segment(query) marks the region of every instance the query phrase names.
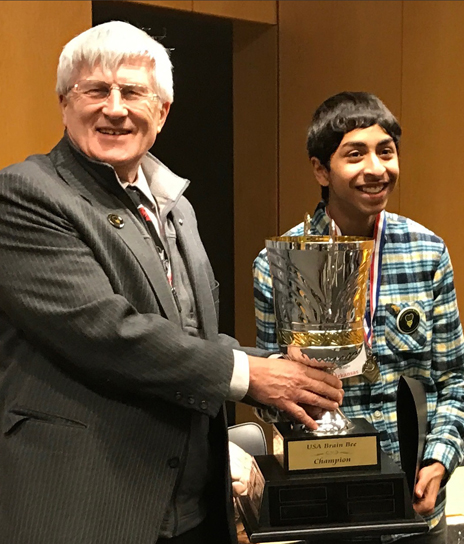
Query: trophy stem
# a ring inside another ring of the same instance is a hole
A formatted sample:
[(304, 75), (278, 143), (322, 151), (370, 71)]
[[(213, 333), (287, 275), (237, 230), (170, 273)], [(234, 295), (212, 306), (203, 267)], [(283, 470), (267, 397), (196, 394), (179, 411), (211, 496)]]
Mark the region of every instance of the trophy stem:
[[(319, 435), (327, 435), (338, 434), (342, 435), (346, 431), (353, 428), (354, 424), (350, 420), (342, 411), (339, 407), (335, 410), (326, 412), (319, 420), (315, 420), (319, 427), (312, 433)], [(325, 371), (330, 374), (334, 374), (335, 368), (327, 368)]]
[(343, 435), (345, 432), (354, 427), (353, 423), (345, 415), (339, 407), (338, 410), (326, 412), (320, 419), (316, 421), (318, 425), (318, 430), (310, 431), (316, 435)]

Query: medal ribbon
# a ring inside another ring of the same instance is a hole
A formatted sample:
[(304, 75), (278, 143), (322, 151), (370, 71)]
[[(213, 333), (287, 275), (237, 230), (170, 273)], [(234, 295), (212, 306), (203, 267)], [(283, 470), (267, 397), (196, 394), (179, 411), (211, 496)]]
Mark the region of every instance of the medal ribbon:
[(374, 250), (370, 267), (370, 302), (366, 310), (364, 321), (365, 337), (366, 344), (371, 350), (373, 341), (373, 323), (376, 309), (378, 305), (381, 282), (382, 254), (385, 243), (386, 215), (384, 210), (376, 216), (374, 228)]
[[(384, 209), (376, 218), (374, 228), (374, 250), (370, 267), (370, 301), (369, 305), (366, 309), (364, 320), (364, 336), (367, 347), (371, 349), (373, 340), (373, 322), (376, 309), (378, 305), (381, 281), (382, 255), (385, 243), (386, 217)], [(336, 235), (342, 235), (341, 231), (337, 225), (335, 225)], [(329, 214), (326, 209), (326, 215), (331, 219)]]

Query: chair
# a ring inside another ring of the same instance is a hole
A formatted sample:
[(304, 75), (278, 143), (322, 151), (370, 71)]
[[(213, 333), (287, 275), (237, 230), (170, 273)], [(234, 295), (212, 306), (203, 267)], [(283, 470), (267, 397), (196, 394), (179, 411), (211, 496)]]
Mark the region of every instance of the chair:
[(229, 440), (234, 443), (252, 456), (267, 454), (267, 445), (265, 435), (261, 426), (254, 422), (245, 422), (228, 427)]

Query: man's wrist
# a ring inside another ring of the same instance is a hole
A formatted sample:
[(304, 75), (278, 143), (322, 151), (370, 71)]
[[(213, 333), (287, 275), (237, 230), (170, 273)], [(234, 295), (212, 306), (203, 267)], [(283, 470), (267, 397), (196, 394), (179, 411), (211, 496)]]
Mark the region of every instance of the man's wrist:
[(234, 361), (234, 366), (230, 384), (229, 393), (226, 400), (235, 401), (239, 401), (243, 399), (248, 392), (249, 384), (249, 364), (248, 355), (242, 351), (233, 349)]

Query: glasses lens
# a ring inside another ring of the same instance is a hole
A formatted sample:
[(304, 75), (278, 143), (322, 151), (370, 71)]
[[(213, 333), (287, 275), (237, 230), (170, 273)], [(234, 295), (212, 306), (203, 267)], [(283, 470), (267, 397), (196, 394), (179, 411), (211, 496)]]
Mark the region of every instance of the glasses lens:
[(78, 83), (76, 88), (83, 96), (90, 100), (105, 100), (109, 96), (110, 92), (110, 86), (106, 83), (101, 81), (85, 80)]
[(134, 103), (141, 102), (149, 98), (155, 99), (158, 96), (147, 87), (139, 84), (124, 84), (119, 86), (115, 84), (111, 85), (103, 81), (93, 80), (81, 80), (73, 87), (76, 91), (89, 101), (98, 102), (105, 101), (110, 96), (112, 89), (116, 89), (121, 93), (121, 97), (124, 102), (132, 102)]
[(150, 94), (153, 94), (148, 88), (142, 85), (136, 84), (127, 84), (120, 86), (120, 90), (122, 98), (127, 101), (138, 101), (146, 99)]

